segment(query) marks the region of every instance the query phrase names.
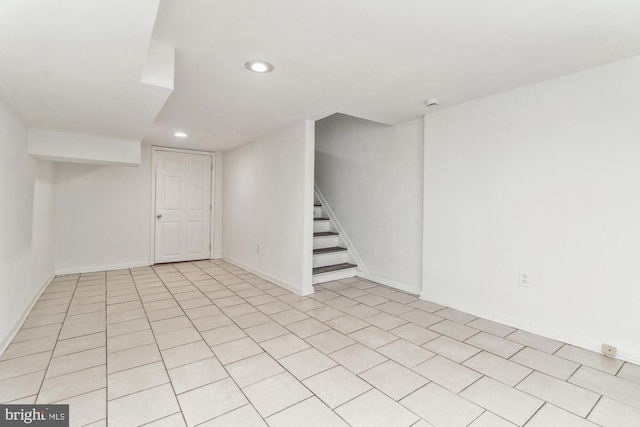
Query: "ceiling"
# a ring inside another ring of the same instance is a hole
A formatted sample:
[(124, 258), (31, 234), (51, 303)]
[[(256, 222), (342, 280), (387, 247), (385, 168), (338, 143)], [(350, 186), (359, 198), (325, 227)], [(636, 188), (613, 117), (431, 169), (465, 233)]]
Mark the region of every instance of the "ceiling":
[(166, 99), (166, 89), (140, 83), (141, 75), (145, 63), (157, 12), (159, 0), (132, 1), (122, 0), (96, 1), (66, 0), (0, 0), (0, 99), (10, 106), (30, 127), (139, 140), (145, 135)]
[[(425, 112), (424, 99), (440, 97), (443, 108), (528, 84), (553, 78), (640, 54), (640, 2), (633, 0), (436, 0), (231, 0), (164, 0), (158, 1), (4, 0), (0, 3), (0, 97), (31, 126), (117, 137), (143, 139), (143, 143), (218, 151), (229, 149), (303, 119), (317, 120), (337, 112), (393, 125), (420, 117)], [(159, 105), (151, 86), (139, 83), (150, 39), (176, 47), (175, 89), (164, 106)], [(268, 59), (276, 68), (271, 74), (249, 73), (243, 65), (249, 59)], [(179, 129), (190, 135), (181, 141), (172, 135)]]

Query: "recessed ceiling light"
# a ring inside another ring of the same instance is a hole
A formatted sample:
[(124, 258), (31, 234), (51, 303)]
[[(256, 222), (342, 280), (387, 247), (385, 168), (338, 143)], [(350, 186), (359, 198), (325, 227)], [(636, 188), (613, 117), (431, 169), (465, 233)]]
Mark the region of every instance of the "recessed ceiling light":
[(258, 73), (268, 73), (274, 70), (273, 65), (268, 62), (261, 60), (252, 60), (245, 63), (245, 67), (249, 70)]
[(188, 136), (185, 132), (181, 132), (179, 131), (174, 133), (174, 136), (181, 138), (186, 138)]

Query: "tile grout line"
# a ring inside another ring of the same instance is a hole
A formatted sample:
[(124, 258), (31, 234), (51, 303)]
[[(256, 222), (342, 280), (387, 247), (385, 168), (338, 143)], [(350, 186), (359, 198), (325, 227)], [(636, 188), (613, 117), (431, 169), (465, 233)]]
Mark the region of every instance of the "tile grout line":
[(479, 418), (483, 416), (485, 413), (490, 412), (488, 409), (484, 408), (481, 409), (484, 409), (481, 413), (467, 424), (466, 427), (472, 427), (472, 424), (476, 422)]
[[(255, 407), (253, 403), (244, 392), (242, 387), (239, 386), (239, 385), (230, 373), (225, 365), (218, 358), (213, 349), (204, 338), (198, 328), (193, 324), (193, 320), (185, 311), (185, 315), (189, 320), (195, 330), (197, 331), (201, 338), (211, 350), (214, 355), (226, 373), (228, 378), (232, 381), (245, 398), (248, 403), (256, 412), (256, 413), (260, 414), (256, 407)], [(206, 298), (218, 309), (233, 322), (234, 325), (244, 331), (244, 329), (237, 325), (233, 319), (225, 313), (223, 312), (221, 307), (218, 307), (216, 303), (203, 292), (202, 293), (201, 289), (188, 279), (184, 275), (182, 272), (179, 273), (187, 280), (203, 294), (205, 298)], [(203, 421), (203, 423), (220, 417), (235, 410), (241, 408), (238, 407), (218, 415), (208, 420)], [(247, 337), (253, 341), (257, 345), (265, 352), (265, 351), (257, 342), (247, 335)], [(206, 384), (199, 387), (198, 388), (207, 386), (216, 382), (224, 380), (224, 379), (217, 380), (212, 383)], [(233, 291), (229, 290), (227, 286), (219, 282), (219, 283), (237, 296)], [(196, 264), (190, 263), (199, 269), (204, 272), (204, 270), (200, 269)], [(174, 295), (168, 287), (169, 292), (176, 300)], [(177, 300), (176, 301), (184, 313), (184, 310)], [(236, 341), (245, 338), (239, 338), (235, 340), (229, 341), (230, 342)], [(215, 280), (211, 275), (205, 272), (208, 276)], [(247, 359), (254, 356), (249, 356), (241, 360)], [(281, 374), (281, 372), (270, 377), (268, 378)], [(281, 366), (286, 372), (289, 372), (285, 368)], [(279, 363), (275, 358), (273, 358), (276, 363)], [(186, 393), (192, 391), (190, 390), (183, 392)], [(238, 362), (235, 361), (228, 364)], [(227, 343), (223, 343), (219, 345), (226, 344)], [(245, 406), (244, 404), (240, 407)], [(177, 268), (175, 269), (180, 271)], [(218, 328), (213, 328), (216, 329)], [(177, 393), (176, 396), (177, 398)]]
[[(460, 397), (486, 411), (487, 409), (467, 399), (463, 396), (460, 396), (460, 392), (461, 393), (486, 376), (486, 375), (483, 374), (479, 372), (480, 376), (477, 380), (474, 381), (458, 393), (454, 393), (449, 390), (445, 387), (434, 382), (430, 379), (425, 377), (419, 373), (414, 371), (412, 368), (406, 368), (428, 380), (428, 383), (417, 389), (408, 394), (407, 396), (418, 391), (423, 388), (427, 385), (432, 382), (436, 384), (455, 395)], [(475, 354), (460, 362), (455, 361), (450, 359), (435, 352), (432, 353), (436, 353), (435, 354), (461, 366), (466, 366), (462, 364), (476, 355), (480, 352), (484, 350), (478, 348), (479, 352)], [(426, 329), (436, 333), (440, 333), (439, 332), (431, 330), (430, 327), (423, 327), (412, 322), (408, 322), (424, 329)], [(452, 337), (448, 337), (458, 342), (471, 346), (475, 348), (476, 347), (469, 344), (465, 342)], [(366, 348), (380, 354), (377, 350), (379, 348), (384, 347), (384, 345), (379, 347), (375, 349), (373, 349), (365, 345)], [(450, 319), (444, 318), (442, 320), (435, 323), (436, 324), (440, 323), (446, 320), (452, 321), (456, 323), (459, 323)], [(368, 369), (372, 369), (376, 367), (381, 365), (382, 363), (386, 363), (386, 361), (372, 367)], [(523, 348), (519, 349), (514, 355), (516, 354), (526, 347), (527, 346), (523, 346)], [(365, 380), (361, 378), (359, 374), (353, 374), (355, 375), (359, 378), (366, 382)], [(386, 395), (386, 394), (380, 390), (376, 387), (372, 385), (373, 388), (380, 391), (381, 392)], [(390, 398), (400, 404), (399, 399), (397, 401), (390, 396), (387, 395)], [(496, 356), (506, 360), (508, 360), (499, 355), (494, 355)], [(483, 331), (477, 331), (479, 332), (475, 333), (472, 337), (474, 336)], [(401, 405), (405, 408), (410, 411), (412, 411), (410, 409), (403, 405)], [(471, 322), (478, 319), (479, 318), (476, 318), (469, 321), (470, 322)], [(343, 405), (348, 402), (345, 402), (338, 406), (339, 407)], [(473, 370), (474, 372), (478, 372), (468, 367), (466, 368)], [(428, 360), (429, 360), (436, 356), (432, 356), (431, 358), (427, 359)], [(367, 318), (362, 318), (360, 320), (364, 320)], [(488, 352), (492, 355), (494, 353)], [(419, 346), (419, 347), (424, 348), (423, 346)], [(345, 334), (343, 335), (347, 336), (349, 335)], [(504, 384), (502, 382), (498, 381), (502, 384)], [(510, 387), (514, 389), (516, 388), (514, 387)], [(495, 335), (491, 334), (489, 334), (493, 336)], [(433, 313), (428, 313), (431, 314), (435, 314)], [(337, 309), (341, 311), (343, 310)], [(467, 324), (463, 324), (463, 326), (465, 325)], [(359, 344), (363, 345), (362, 343)], [(342, 366), (341, 364), (338, 365)], [(404, 365), (399, 364), (402, 366)], [(406, 397), (405, 395), (403, 398)], [(400, 339), (402, 339), (401, 336)], [(367, 384), (369, 384), (368, 381)], [(367, 316), (370, 317), (372, 316)], [(429, 325), (432, 326), (434, 325)], [(527, 368), (530, 369), (532, 368)], [(533, 369), (532, 372), (534, 371)], [(365, 372), (367, 371), (362, 371)], [(531, 396), (534, 397), (536, 396)], [(349, 399), (352, 400), (354, 399)]]
[[(109, 295), (109, 278), (107, 272), (105, 291), (105, 377), (106, 375), (105, 383), (106, 387), (105, 392), (105, 422), (108, 427), (109, 421), (109, 353), (109, 314), (108, 305)], [(134, 288), (135, 290), (135, 285), (133, 282), (133, 277), (130, 269), (127, 269), (128, 275), (131, 279)]]
[[(522, 383), (534, 373), (539, 371), (533, 370), (535, 369), (527, 368), (532, 370), (524, 377), (522, 379), (512, 386), (512, 388), (517, 389), (517, 386), (518, 386)], [(530, 393), (524, 392), (528, 394)], [(518, 390), (523, 391), (519, 389), (518, 389)]]
[(538, 408), (537, 408), (531, 416), (527, 418), (527, 419), (523, 424), (523, 426), (526, 426), (540, 411), (548, 402), (543, 400), (543, 404)]
[[(344, 419), (334, 410), (335, 409), (330, 407), (311, 390), (304, 384), (303, 380), (301, 380), (296, 377), (284, 366), (283, 366), (279, 360), (274, 357), (270, 355), (271, 358), (283, 368), (285, 372), (288, 372), (303, 386), (313, 395), (308, 398), (315, 397), (317, 398), (326, 405), (332, 412), (342, 419)], [(352, 400), (353, 400), (374, 389), (379, 390), (377, 388), (359, 376), (359, 374), (356, 374), (350, 371), (348, 372), (350, 372), (359, 379), (367, 384), (371, 387), (371, 389), (356, 396), (355, 396), (347, 401), (344, 402), (337, 406), (336, 408), (341, 406)], [(323, 373), (338, 366), (343, 366), (338, 362), (336, 361), (328, 355), (324, 354), (325, 353), (319, 352), (322, 354), (326, 357), (330, 358), (337, 365), (328, 368), (320, 372), (318, 372), (311, 376), (305, 379), (307, 379)], [(313, 335), (307, 336), (309, 337), (302, 338), (298, 336), (293, 332), (289, 330), (289, 334), (290, 333), (296, 336), (300, 339), (304, 341), (312, 347), (309, 348), (313, 348), (317, 351), (320, 351), (315, 348), (315, 347), (306, 341), (305, 338), (307, 338), (326, 332), (326, 330)], [(268, 416), (270, 417), (289, 408), (298, 404), (302, 402), (302, 401), (300, 401), (284, 408), (283, 408), (275, 413)], [(382, 355), (386, 360), (376, 365), (369, 368), (370, 369), (372, 369), (386, 362), (388, 359), (386, 356)], [(282, 357), (288, 357), (294, 354), (298, 354), (309, 349), (304, 349), (290, 355), (284, 356)], [(229, 290), (232, 292), (237, 296), (242, 299), (246, 302), (245, 298), (242, 297), (238, 295), (233, 291)], [(380, 389), (379, 391), (390, 398), (394, 401), (397, 402), (396, 400), (387, 395), (383, 392)], [(256, 344), (262, 348), (262, 350), (266, 352), (266, 350), (260, 345), (261, 344), (256, 342)], [(339, 333), (341, 333), (330, 327), (329, 326), (329, 330), (333, 330)], [(414, 412), (405, 407), (407, 410), (413, 413)], [(419, 419), (422, 419), (418, 415), (414, 413), (414, 415), (418, 416)], [(260, 381), (264, 381), (264, 379), (262, 379), (263, 380), (261, 380), (255, 383), (261, 382)], [(356, 345), (357, 341), (356, 342), (351, 345)], [(286, 328), (287, 329), (285, 325), (280, 325)], [(319, 321), (324, 324), (326, 323), (321, 321)], [(342, 310), (336, 309), (340, 312)], [(293, 322), (290, 324), (296, 323), (298, 322)], [(374, 351), (376, 350), (374, 349), (369, 349)], [(303, 321), (307, 319), (304, 319), (300, 321)], [(236, 326), (240, 327), (240, 326), (236, 324)], [(243, 330), (244, 332), (244, 328), (240, 328)], [(279, 300), (280, 298), (275, 297)], [(397, 341), (398, 340), (394, 340), (393, 342)], [(255, 308), (256, 307), (252, 305), (252, 307), (254, 307)], [(366, 369), (365, 371), (362, 372), (366, 372)], [(426, 379), (429, 381), (431, 380)], [(272, 318), (271, 321), (273, 321)], [(400, 339), (399, 336), (398, 339)], [(360, 345), (362, 345), (361, 342)], [(267, 354), (269, 354), (268, 351)], [(338, 351), (340, 350), (335, 350)], [(249, 356), (252, 357), (254, 356)], [(278, 375), (280, 374), (275, 374)]]
[[(360, 374), (369, 370), (377, 367), (385, 363), (390, 360), (404, 367), (404, 365), (400, 364), (392, 359), (389, 359), (386, 355), (382, 354), (377, 351), (380, 348), (397, 341), (403, 338), (396, 335), (397, 339), (396, 339), (388, 343), (382, 345), (376, 348), (372, 348), (356, 340), (353, 341), (356, 341), (352, 344), (337, 350), (329, 354), (325, 354), (321, 352), (324, 356), (328, 357), (336, 363), (337, 365), (326, 369), (311, 376), (309, 378), (319, 375), (325, 372), (338, 366), (342, 366), (343, 365), (331, 357), (331, 354), (352, 346), (358, 344), (371, 351), (373, 351), (382, 356), (385, 360), (375, 365), (368, 368), (364, 371), (357, 374), (353, 372), (348, 369), (346, 369), (356, 377), (370, 386), (371, 386), (371, 389), (365, 392), (353, 397), (342, 403), (335, 408), (337, 408), (361, 396), (366, 393), (372, 389), (378, 390), (384, 395), (388, 397), (399, 404), (399, 399), (397, 400), (388, 395), (361, 377), (360, 378)], [(320, 334), (329, 331), (327, 330), (332, 330), (345, 336), (349, 338), (349, 334), (344, 334), (329, 325), (326, 325), (326, 322), (318, 320), (318, 319), (313, 318), (329, 327), (329, 329), (324, 331), (319, 332), (303, 338), (300, 337), (292, 331), (287, 328), (287, 326), (296, 323), (304, 321), (309, 319), (303, 319), (299, 321), (292, 322), (286, 325), (281, 325), (290, 331), (288, 332), (296, 336), (300, 339), (304, 341), (308, 344), (313, 348), (316, 348), (311, 344), (306, 339)], [(329, 307), (340, 312), (345, 313), (345, 315), (350, 315), (347, 313), (340, 308), (331, 307), (330, 305), (324, 304), (324, 301), (327, 301), (332, 299), (341, 297), (348, 298), (338, 293), (339, 296), (333, 297), (323, 301), (316, 300), (317, 302), (322, 303), (325, 307)], [(427, 385), (431, 380), (414, 371), (410, 368), (406, 368), (408, 369), (424, 378), (428, 381)], [(369, 323), (368, 327), (374, 326), (370, 322), (366, 322), (365, 318), (360, 318), (360, 320), (365, 321), (365, 323)], [(297, 352), (291, 354), (291, 355), (296, 354), (300, 353), (308, 349), (304, 349)], [(408, 394), (410, 394), (415, 392), (425, 386), (422, 386), (415, 390)], [(385, 313), (394, 316), (390, 313), (388, 313), (381, 309), (381, 313)], [(339, 416), (334, 409), (329, 407), (335, 414)], [(293, 308), (306, 314), (305, 312), (295, 307)], [(402, 405), (405, 409), (413, 413), (414, 412)], [(274, 360), (280, 364), (279, 360), (274, 358)], [(303, 380), (297, 380), (304, 385)], [(418, 418), (422, 418), (421, 417), (414, 413)], [(364, 327), (359, 330), (366, 329), (367, 327)], [(348, 308), (352, 306), (342, 307), (343, 308)], [(277, 297), (275, 297), (280, 300), (282, 298)], [(448, 319), (443, 318), (442, 321), (446, 320)], [(351, 332), (354, 333), (358, 331), (358, 330)], [(407, 321), (407, 323), (415, 323)], [(421, 327), (419, 324), (415, 326)], [(316, 395), (310, 390), (314, 396)], [(244, 301), (244, 297), (239, 297), (242, 298)], [(315, 309), (321, 309), (321, 307)], [(289, 355), (282, 357), (288, 357)], [(288, 369), (284, 369), (288, 372)], [(417, 311), (418, 309), (413, 308)], [(366, 317), (371, 317), (370, 315)], [(423, 329), (428, 329), (427, 327)], [(377, 329), (383, 330), (380, 328)], [(282, 301), (286, 304), (286, 302)], [(312, 318), (312, 316), (308, 318)], [(275, 322), (278, 323), (280, 322)], [(398, 325), (401, 326), (403, 325)], [(387, 332), (389, 331), (384, 331)], [(428, 360), (431, 358), (427, 359)]]
[[(288, 373), (306, 389), (311, 393), (310, 397), (306, 399), (304, 399), (286, 407), (279, 410), (274, 413), (269, 415), (267, 418), (272, 416), (289, 408), (309, 399), (313, 397), (317, 397), (315, 393), (311, 390), (300, 380), (291, 373), (286, 367), (281, 364), (279, 360), (274, 357), (260, 345), (261, 344), (252, 339), (254, 338), (249, 337), (256, 345), (260, 347), (263, 352), (269, 355), (269, 357), (283, 369), (285, 373)], [(240, 390), (245, 396), (250, 404), (258, 414), (260, 414), (253, 404), (253, 403), (246, 395), (240, 386), (236, 383), (236, 384)], [(283, 373), (284, 372), (280, 372), (280, 373), (275, 374), (267, 378), (262, 379), (252, 384), (244, 386), (247, 387), (256, 384), (267, 379), (272, 378)], [(224, 286), (230, 291), (240, 298), (246, 303), (246, 299), (238, 295), (233, 291), (229, 289), (226, 285), (222, 285)], [(234, 320), (229, 317), (232, 322), (238, 327), (244, 331), (244, 328), (241, 328)], [(249, 359), (247, 358), (254, 357), (255, 356), (251, 356), (231, 363), (235, 363), (239, 361)], [(214, 301), (212, 301), (209, 297), (205, 295), (206, 297), (210, 299), (213, 304), (217, 306)], [(227, 372), (229, 375), (229, 377), (233, 379), (233, 380), (235, 384), (235, 379)], [(224, 415), (225, 414), (220, 414), (219, 416), (215, 417), (214, 418), (214, 419)], [(256, 307), (250, 304), (248, 305), (250, 305), (254, 308)], [(306, 350), (308, 349), (306, 349), (299, 351), (301, 352)], [(226, 371), (226, 366), (222, 365), (225, 369)], [(282, 325), (280, 326), (284, 326), (286, 330), (286, 326)], [(293, 333), (290, 330), (289, 333)], [(209, 276), (213, 278), (214, 277), (209, 275)], [(331, 369), (330, 367), (326, 370)], [(230, 410), (226, 413), (231, 412)], [(295, 354), (299, 353), (298, 351), (297, 353), (293, 353)], [(318, 398), (321, 402), (322, 400)], [(331, 408), (328, 409), (332, 410), (335, 413)], [(195, 266), (199, 268), (197, 265)], [(263, 419), (265, 419), (266, 420), (264, 416)], [(205, 270), (200, 269), (203, 271)], [(251, 285), (254, 286), (255, 288), (255, 285)], [(278, 299), (280, 298), (275, 297)], [(271, 321), (273, 321), (272, 318)], [(260, 325), (255, 325), (258, 326)]]
[[(483, 331), (481, 330), (477, 333), (484, 332), (492, 336), (494, 336), (498, 338), (506, 339), (506, 336), (512, 335), (514, 333), (518, 331), (518, 329), (516, 329), (512, 331), (504, 337), (502, 337), (498, 335), (496, 335), (488, 331)], [(525, 348), (529, 347), (528, 346), (515, 342), (515, 344), (519, 344), (522, 345), (522, 348), (517, 351), (514, 355), (521, 351)], [(510, 360), (500, 355), (495, 355), (495, 353), (489, 352), (490, 354), (494, 354), (495, 356), (505, 360), (506, 361), (510, 361)], [(324, 304), (324, 305), (330, 308), (330, 306), (324, 303), (324, 301), (326, 301), (334, 298), (329, 298), (327, 299), (322, 301), (318, 300), (315, 301), (317, 301)], [(463, 365), (461, 364), (465, 362), (464, 361), (460, 363), (456, 361), (451, 361), (459, 365)], [(424, 329), (428, 329), (431, 330), (427, 327), (423, 327), (420, 325), (415, 325), (417, 326)], [(529, 368), (530, 367), (523, 366), (524, 367), (533, 371), (537, 371), (537, 370)], [(471, 320), (470, 319), (468, 323), (476, 320), (480, 318), (475, 318)], [(370, 347), (364, 346), (367, 348), (371, 350), (375, 351), (378, 349), (371, 349)], [(465, 342), (461, 341), (460, 341), (454, 338), (451, 339), (453, 339), (456, 341), (463, 343)], [(307, 340), (305, 339), (318, 334), (315, 334), (308, 337), (306, 337), (302, 340)], [(508, 385), (504, 385), (511, 388), (515, 388), (515, 387)], [(519, 363), (511, 361), (512, 363), (516, 363), (517, 365), (521, 366)], [(338, 310), (344, 312), (341, 308), (337, 308), (337, 309)], [(531, 396), (533, 397), (542, 400), (542, 399), (535, 397), (537, 396)], [(482, 373), (480, 373), (481, 377), (484, 376)], [(360, 320), (365, 320), (364, 318), (360, 318)], [(483, 350), (478, 348), (479, 352)], [(474, 357), (475, 356), (470, 356), (467, 360), (472, 357)], [(276, 298), (280, 299), (280, 295)], [(344, 334), (342, 335), (348, 336), (348, 334)], [(504, 384), (500, 381), (498, 381), (499, 383)], [(321, 322), (327, 324), (323, 321), (319, 321)], [(514, 342), (511, 340), (506, 340), (512, 342)], [(331, 308), (332, 308), (336, 309), (335, 307), (331, 307)], [(304, 312), (303, 310), (297, 310)], [(330, 329), (334, 329), (335, 331), (335, 327)], [(336, 331), (338, 332), (342, 334), (340, 331)], [(522, 393), (529, 394), (525, 392), (524, 392)], [(433, 314), (433, 313), (428, 312), (428, 313)], [(349, 315), (349, 313), (345, 313), (348, 315)], [(245, 298), (241, 297), (239, 298), (243, 298), (243, 299)], [(459, 322), (453, 321), (457, 323)], [(442, 308), (444, 309), (445, 308), (447, 307)], [(440, 311), (439, 310), (435, 310), (438, 311)], [(513, 355), (511, 356), (512, 358), (513, 356)], [(519, 390), (519, 391), (523, 392), (520, 390)], [(256, 307), (258, 306), (253, 306)], [(349, 307), (344, 307), (347, 308)], [(420, 310), (423, 311), (425, 310)], [(294, 323), (296, 322), (291, 322)], [(409, 322), (412, 323), (414, 322)], [(475, 335), (478, 333), (474, 334)], [(347, 296), (346, 298), (348, 298)], [(388, 314), (390, 314), (389, 312)], [(370, 317), (369, 315), (368, 317)], [(317, 318), (316, 320), (318, 320)], [(450, 318), (449, 320), (451, 320)], [(327, 326), (329, 326), (328, 324)], [(433, 332), (435, 332), (434, 330)], [(321, 331), (320, 333), (322, 333)]]
[[(105, 377), (105, 387), (106, 385), (105, 394), (105, 422), (108, 427), (109, 421), (109, 337), (109, 312), (108, 308), (109, 292), (109, 280), (108, 273), (106, 273), (105, 296)], [(131, 275), (130, 270), (127, 270), (130, 277)]]
[[(142, 301), (136, 281), (130, 269), (129, 270), (133, 280), (133, 285), (135, 289), (142, 307), (145, 317), (149, 323), (152, 335), (153, 335), (155, 344), (161, 359), (166, 374), (177, 404), (181, 414), (182, 418), (186, 425), (188, 425), (181, 406), (179, 401), (174, 386), (172, 382), (161, 351), (157, 342), (156, 336), (151, 326), (151, 322), (149, 319), (147, 311)], [(153, 268), (153, 266), (149, 266), (159, 280), (159, 277)], [(108, 402), (109, 400), (107, 396)]]
[(588, 418), (599, 403), (603, 398), (605, 396), (601, 394), (594, 404), (590, 409), (584, 418), (588, 420)]
[(46, 377), (48, 371), (56, 349), (58, 344), (61, 333), (64, 328), (64, 324), (66, 320), (68, 312), (71, 306), (71, 304), (79, 286), (79, 282), (82, 274), (79, 274), (68, 306), (60, 330), (56, 336), (56, 341), (52, 350), (51, 351), (51, 356), (48, 363), (44, 373), (43, 378), (37, 393), (36, 392), (36, 397), (35, 402), (37, 403), (41, 393)]
[[(87, 391), (79, 394), (66, 397), (61, 400), (52, 402), (49, 403), (63, 402), (76, 397), (95, 392), (102, 389), (104, 387), (100, 387), (100, 388)], [(82, 274), (80, 274), (78, 280), (77, 284), (70, 302), (67, 312), (70, 310), (76, 294), (76, 292), (81, 285)], [(71, 374), (85, 370), (92, 369), (101, 365), (91, 367), (87, 368), (69, 372), (58, 376), (49, 378), (49, 379), (58, 378), (65, 375)], [(56, 343), (50, 359), (50, 363), (54, 359), (53, 354), (57, 345), (60, 340), (56, 340)], [(105, 311), (106, 309), (106, 279), (105, 281)], [(105, 314), (105, 329), (106, 327), (106, 312)], [(106, 359), (105, 361), (105, 376), (106, 374)], [(45, 377), (46, 379), (46, 373), (49, 369), (49, 365), (45, 373)], [(62, 355), (58, 357), (63, 357), (69, 354)], [(39, 397), (41, 390), (38, 393), (37, 398)], [(41, 387), (42, 388), (45, 378), (43, 380)], [(74, 352), (70, 354), (75, 354), (80, 352)], [(65, 316), (65, 322), (67, 317)], [(106, 389), (106, 383), (105, 385), (105, 391)], [(62, 332), (62, 327), (60, 332)], [(72, 337), (71, 339), (77, 337)], [(64, 327), (64, 321), (63, 324)], [(106, 376), (105, 379), (106, 381)], [(101, 420), (96, 420), (99, 421)], [(95, 422), (97, 421), (92, 421)]]

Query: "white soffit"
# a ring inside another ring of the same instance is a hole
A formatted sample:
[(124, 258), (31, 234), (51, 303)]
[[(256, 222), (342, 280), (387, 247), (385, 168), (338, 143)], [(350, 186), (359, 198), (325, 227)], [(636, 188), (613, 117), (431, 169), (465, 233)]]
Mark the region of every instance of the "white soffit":
[(107, 165), (138, 166), (141, 162), (141, 142), (136, 140), (128, 140), (44, 130), (31, 128), (28, 132), (28, 154), (40, 159), (61, 162)]
[[(137, 140), (141, 140), (170, 94), (173, 83), (167, 84), (170, 74), (172, 81), (173, 63), (168, 71), (160, 72), (157, 64), (167, 65), (173, 54), (165, 47), (150, 49), (151, 36), (160, 0), (131, 1), (127, 0), (105, 0), (95, 1), (73, 0), (2, 0), (0, 4), (0, 96), (30, 127)], [(154, 77), (149, 81), (148, 72)]]
[(147, 55), (147, 59), (143, 70), (141, 80), (143, 83), (152, 85), (171, 90), (171, 92), (174, 88), (174, 78), (175, 50), (173, 46), (168, 45), (155, 41), (151, 41)]

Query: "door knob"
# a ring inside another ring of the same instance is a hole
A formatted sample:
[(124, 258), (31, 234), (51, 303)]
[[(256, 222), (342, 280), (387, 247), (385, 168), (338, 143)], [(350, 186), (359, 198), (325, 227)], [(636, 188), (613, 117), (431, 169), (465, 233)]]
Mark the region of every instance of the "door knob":
[(159, 213), (156, 217), (158, 218), (156, 219), (161, 219), (162, 217), (161, 213), (160, 215)]

